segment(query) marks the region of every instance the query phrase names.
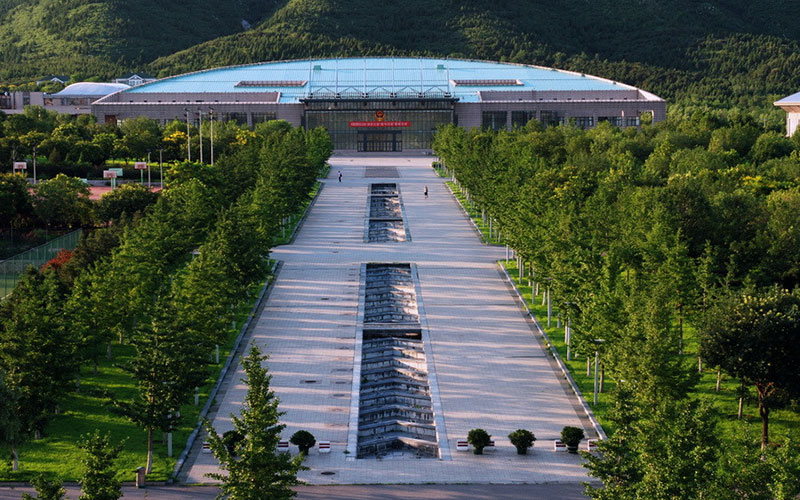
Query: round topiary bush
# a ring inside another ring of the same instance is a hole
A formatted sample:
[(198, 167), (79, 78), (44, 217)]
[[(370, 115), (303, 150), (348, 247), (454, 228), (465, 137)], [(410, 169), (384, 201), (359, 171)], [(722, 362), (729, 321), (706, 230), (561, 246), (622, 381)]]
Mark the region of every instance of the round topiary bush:
[(472, 445), (475, 454), (482, 454), (483, 448), (487, 446), (491, 440), (491, 436), (483, 429), (478, 428), (470, 430), (467, 437), (467, 441)]
[(533, 433), (524, 429), (517, 429), (508, 435), (509, 439), (516, 449), (518, 454), (526, 454), (528, 449), (533, 446), (533, 444), (536, 439)]
[(573, 453), (577, 453), (578, 447), (581, 441), (585, 436), (582, 428), (566, 426), (561, 430), (561, 439), (567, 447), (568, 452)]
[(315, 445), (316, 441), (314, 437), (310, 432), (303, 430), (299, 430), (292, 435), (290, 439), (290, 443), (297, 445), (301, 453), (307, 455), (310, 449)]

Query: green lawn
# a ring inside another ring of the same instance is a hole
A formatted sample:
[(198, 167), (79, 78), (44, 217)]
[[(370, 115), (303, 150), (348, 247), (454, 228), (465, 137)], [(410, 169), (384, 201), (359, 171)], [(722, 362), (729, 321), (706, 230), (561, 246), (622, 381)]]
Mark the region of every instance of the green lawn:
[[(146, 433), (126, 419), (111, 412), (105, 392), (111, 392), (119, 399), (131, 399), (135, 394), (135, 381), (119, 367), (126, 363), (134, 354), (134, 347), (127, 345), (113, 344), (112, 349), (113, 360), (108, 360), (104, 354), (100, 360), (97, 376), (90, 365), (82, 367), (80, 389), (68, 395), (61, 405), (61, 411), (48, 426), (42, 439), (37, 441), (31, 440), (19, 448), (20, 471), (11, 473), (10, 462), (4, 461), (0, 467), (0, 480), (7, 481), (27, 480), (41, 472), (56, 475), (62, 480), (71, 481), (77, 480), (81, 472), (81, 451), (77, 445), (81, 437), (98, 429), (104, 433), (111, 431), (113, 442), (128, 440), (118, 462), (119, 470), (118, 475), (121, 479), (133, 480), (133, 469), (146, 463)], [(211, 367), (206, 383), (200, 390), (200, 401), (198, 406), (194, 406), (193, 401), (181, 408), (182, 421), (178, 431), (173, 434), (173, 457), (167, 457), (167, 445), (157, 437), (154, 453), (153, 471), (147, 480), (158, 481), (166, 480), (172, 472), (174, 465), (197, 421), (200, 412), (238, 335), (238, 329), (248, 316), (264, 282), (252, 285), (247, 296), (239, 304), (236, 310), (237, 330), (230, 329), (226, 345), (220, 347), (220, 363)]]
[[(7, 460), (0, 461), (0, 481), (26, 481), (40, 473), (57, 476), (63, 481), (76, 481), (81, 473), (81, 450), (77, 447), (81, 437), (98, 429), (103, 433), (112, 432), (112, 442), (127, 441), (118, 463), (118, 478), (130, 481), (134, 478), (134, 468), (146, 465), (146, 433), (126, 419), (111, 412), (105, 394), (110, 391), (119, 399), (130, 399), (135, 393), (135, 381), (120, 368), (134, 353), (133, 346), (114, 344), (112, 348), (113, 360), (107, 360), (104, 354), (100, 360), (97, 376), (93, 372), (93, 368), (87, 365), (80, 369), (81, 384), (78, 391), (68, 394), (62, 402), (60, 414), (54, 417), (40, 440), (30, 440), (19, 448), (20, 471), (11, 472), (10, 452), (3, 452)], [(167, 445), (157, 436), (154, 451), (153, 471), (148, 477), (148, 481), (163, 481), (169, 479), (177, 460), (197, 422), (200, 413), (243, 324), (249, 315), (259, 292), (264, 285), (264, 281), (251, 286), (236, 308), (236, 329), (230, 328), (226, 345), (220, 347), (220, 364), (211, 365), (209, 376), (200, 391), (200, 403), (195, 407), (192, 401), (181, 409), (181, 425), (173, 435), (173, 457), (167, 457)], [(292, 218), (292, 222), (280, 244), (286, 243), (293, 229), (300, 221), (310, 199)], [(320, 189), (318, 182), (311, 193), (312, 199)]]
[[(479, 229), (483, 243), (492, 244), (502, 244), (501, 238), (498, 238), (496, 228), (491, 227), (492, 230), (490, 235), (490, 225), (488, 221), (484, 223), (479, 209), (474, 209), (465, 197), (461, 193), (456, 185), (449, 181), (445, 183), (450, 189), (455, 197), (461, 205), (463, 210), (467, 213)], [(444, 173), (437, 169), (437, 173), (441, 176)]]
[[(723, 440), (732, 440), (736, 434), (742, 433), (742, 425), (753, 439), (760, 439), (761, 423), (756, 404), (754, 390), (748, 388), (749, 397), (745, 399), (742, 423), (737, 420), (738, 396), (739, 383), (724, 376), (719, 392), (715, 392), (716, 372), (712, 367), (705, 367), (695, 392), (696, 396), (711, 401), (720, 416), (720, 428)], [(530, 309), (536, 317), (561, 356), (579, 387), (585, 399), (608, 434), (612, 434), (614, 429), (606, 419), (609, 401), (606, 394), (600, 393), (597, 406), (593, 404), (593, 375), (586, 376), (586, 357), (567, 362), (564, 327), (556, 327), (557, 308), (553, 307), (553, 318), (551, 327), (547, 327), (547, 316), (546, 305), (541, 304), (541, 292), (534, 303), (527, 276), (520, 285), (516, 260), (511, 259), (507, 262), (501, 261), (523, 295)], [(770, 437), (786, 436), (789, 431), (800, 429), (800, 412), (791, 408), (771, 410), (770, 419)], [(684, 355), (688, 363), (697, 366), (697, 334), (691, 327), (684, 327)], [(609, 391), (615, 385), (612, 378), (605, 376), (605, 390)]]
[(280, 232), (275, 239), (274, 244), (275, 246), (289, 244), (291, 241), (294, 229), (304, 217), (305, 211), (314, 199), (321, 188), (322, 182), (316, 182), (311, 191), (309, 197), (295, 214), (291, 216), (289, 222), (284, 231)]

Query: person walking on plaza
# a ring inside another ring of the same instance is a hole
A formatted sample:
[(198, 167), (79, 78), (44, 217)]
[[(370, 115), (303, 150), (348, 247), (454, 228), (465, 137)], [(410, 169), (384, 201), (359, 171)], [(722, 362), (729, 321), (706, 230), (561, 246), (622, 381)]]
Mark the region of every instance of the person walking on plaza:
[(341, 171), (338, 171), (338, 182), (340, 182), (341, 184), (342, 179), (342, 175)]
[(428, 187), (426, 186), (424, 186), (424, 196), (426, 200), (428, 197)]

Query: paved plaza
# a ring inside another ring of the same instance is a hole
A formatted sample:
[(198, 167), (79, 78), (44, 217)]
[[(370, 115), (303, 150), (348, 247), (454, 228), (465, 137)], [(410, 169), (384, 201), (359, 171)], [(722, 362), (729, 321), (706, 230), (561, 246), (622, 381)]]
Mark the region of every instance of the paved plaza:
[[(331, 174), (292, 244), (276, 248), (271, 255), (283, 264), (248, 339), (268, 354), (273, 389), (280, 398), (286, 439), (299, 429), (307, 429), (318, 439), (332, 442), (329, 455), (312, 450), (305, 463), (311, 469), (300, 473), (298, 478), (310, 484), (436, 483), (521, 483), (576, 482), (588, 480), (578, 455), (552, 452), (552, 443), (566, 424), (590, 430), (576, 408), (575, 396), (569, 392), (496, 264), (506, 254), (502, 247), (484, 245), (443, 182), (431, 168), (431, 156), (333, 156)], [(359, 291), (362, 263), (415, 263), (417, 270), (421, 324), (428, 336), (425, 347), (436, 416), (442, 458), (390, 457), (357, 459), (346, 450), (355, 433), (351, 432), (354, 366), (362, 361), (354, 358), (359, 321)], [(396, 182), (400, 188), (410, 242), (364, 243), (368, 185), (378, 182)], [(238, 412), (246, 391), (240, 365), (231, 384), (217, 396), (219, 405), (212, 422), (220, 433), (232, 428), (230, 414)], [(204, 474), (217, 470), (215, 458), (194, 448), (179, 479), (187, 483), (208, 483)], [(456, 442), (477, 426), (486, 430), (495, 438), (496, 448), (481, 455), (456, 450)], [(527, 456), (518, 455), (506, 436), (518, 427), (533, 430), (538, 440)], [(422, 195), (426, 185), (430, 195)]]

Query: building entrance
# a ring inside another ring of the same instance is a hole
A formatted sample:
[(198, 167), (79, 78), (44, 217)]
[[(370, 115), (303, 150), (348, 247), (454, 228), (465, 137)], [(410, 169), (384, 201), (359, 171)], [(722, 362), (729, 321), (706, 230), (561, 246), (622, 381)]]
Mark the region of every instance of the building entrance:
[(357, 138), (357, 152), (401, 152), (403, 149), (403, 131), (359, 131)]

